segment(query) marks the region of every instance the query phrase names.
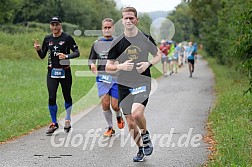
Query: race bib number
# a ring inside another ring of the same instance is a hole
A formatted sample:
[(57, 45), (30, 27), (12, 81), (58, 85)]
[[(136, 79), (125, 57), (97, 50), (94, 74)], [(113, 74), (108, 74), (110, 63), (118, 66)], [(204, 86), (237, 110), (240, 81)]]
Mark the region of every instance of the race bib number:
[(62, 68), (53, 68), (51, 72), (51, 78), (65, 78), (65, 70)]
[(130, 88), (129, 91), (130, 91), (132, 95), (138, 94), (146, 91), (146, 86), (141, 86), (137, 88), (132, 88), (134, 89)]
[(111, 83), (112, 81), (112, 76), (108, 75), (98, 75), (98, 81), (100, 82)]

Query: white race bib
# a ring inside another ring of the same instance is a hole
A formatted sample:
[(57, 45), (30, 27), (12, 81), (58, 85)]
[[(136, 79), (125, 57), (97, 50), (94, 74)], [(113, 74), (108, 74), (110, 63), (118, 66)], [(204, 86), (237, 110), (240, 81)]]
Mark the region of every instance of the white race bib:
[(51, 73), (51, 78), (65, 78), (65, 70), (62, 68), (52, 68)]
[(130, 91), (132, 95), (138, 94), (146, 91), (146, 86), (141, 86), (137, 88), (132, 88), (134, 89), (130, 88), (129, 91)]

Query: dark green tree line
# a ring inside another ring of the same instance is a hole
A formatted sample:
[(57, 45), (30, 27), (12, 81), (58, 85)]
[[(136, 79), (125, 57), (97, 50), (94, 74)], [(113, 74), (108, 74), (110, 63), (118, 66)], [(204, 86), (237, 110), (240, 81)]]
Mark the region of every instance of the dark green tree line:
[(100, 28), (101, 20), (106, 17), (110, 17), (117, 20), (121, 17), (120, 12), (116, 7), (116, 2), (109, 0), (71, 0), (73, 1), (63, 0), (11, 0), (7, 1), (5, 0), (1, 0), (0, 3), (1, 14), (0, 15), (0, 25), (11, 24), (16, 24), (28, 22), (33, 22), (48, 23), (51, 17), (56, 15), (61, 17), (63, 21), (69, 23), (78, 25), (81, 29), (95, 29)]
[[(30, 22), (44, 23), (48, 23), (51, 17), (56, 15), (61, 17), (64, 22), (69, 23), (73, 25), (77, 25), (81, 30), (99, 30), (101, 27), (101, 22), (104, 18), (108, 17), (113, 18), (115, 22), (121, 19), (121, 13), (120, 9), (117, 9), (115, 1), (111, 0), (71, 0), (73, 1), (65, 0), (10, 0), (8, 1), (4, 0), (0, 0), (0, 7), (1, 11), (0, 16), (0, 25), (17, 24), (26, 24)], [(140, 21), (139, 27), (143, 32), (149, 33), (149, 29), (151, 22), (150, 17), (146, 14), (140, 16)]]
[(188, 3), (184, 2), (183, 2), (176, 7), (176, 8), (168, 17), (173, 23), (175, 26), (175, 35), (173, 39), (175, 41), (179, 42), (193, 40), (194, 37), (193, 36), (192, 37), (194, 28), (192, 15), (190, 15), (190, 9)]

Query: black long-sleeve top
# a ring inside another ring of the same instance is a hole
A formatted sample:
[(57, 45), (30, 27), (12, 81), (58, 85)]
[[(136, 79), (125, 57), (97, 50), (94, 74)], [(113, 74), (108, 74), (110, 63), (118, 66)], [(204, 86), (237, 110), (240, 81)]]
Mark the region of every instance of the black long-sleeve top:
[[(70, 63), (69, 59), (75, 58), (80, 56), (80, 53), (77, 45), (73, 38), (69, 35), (63, 32), (62, 33), (59, 37), (53, 37), (53, 35), (52, 34), (48, 35), (45, 37), (42, 45), (42, 49), (38, 51), (37, 52), (40, 58), (43, 59), (46, 57), (47, 51), (48, 53), (48, 67), (57, 68), (62, 68), (66, 67), (70, 65)], [(66, 54), (68, 55), (68, 59), (63, 60), (59, 60), (59, 58), (57, 55), (57, 53), (61, 53)], [(72, 52), (70, 55), (70, 50), (72, 50)]]

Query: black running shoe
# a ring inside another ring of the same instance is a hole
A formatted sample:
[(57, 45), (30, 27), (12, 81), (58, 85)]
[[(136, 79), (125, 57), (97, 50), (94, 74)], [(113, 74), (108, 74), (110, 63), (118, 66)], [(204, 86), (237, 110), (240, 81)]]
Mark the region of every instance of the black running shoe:
[(59, 128), (58, 123), (51, 123), (51, 126), (50, 124), (49, 128), (46, 133), (48, 135), (53, 134), (55, 130), (57, 130)]
[(137, 154), (133, 159), (134, 162), (142, 162), (144, 160), (145, 156), (143, 151), (143, 147), (139, 147), (139, 150)]
[(65, 120), (64, 132), (65, 131), (67, 133), (70, 131), (71, 127), (70, 120)]
[(153, 151), (153, 145), (151, 141), (149, 132), (147, 131), (146, 130), (146, 134), (141, 134), (144, 148), (144, 154), (147, 156), (151, 155)]

